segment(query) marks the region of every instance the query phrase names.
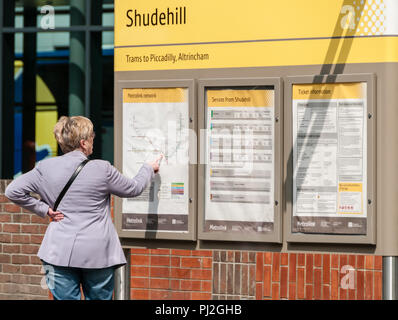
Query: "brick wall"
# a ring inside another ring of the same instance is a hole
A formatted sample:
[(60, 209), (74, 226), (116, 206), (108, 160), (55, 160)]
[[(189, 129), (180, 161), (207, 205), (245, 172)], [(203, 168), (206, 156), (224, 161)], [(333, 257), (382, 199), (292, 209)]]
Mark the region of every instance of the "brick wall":
[[(292, 253), (216, 250), (189, 250), (132, 248), (129, 252), (131, 299), (185, 299), (190, 300), (205, 299), (325, 299), (352, 300), (359, 299), (378, 300), (382, 298), (382, 256), (365, 255)], [(4, 195), (5, 188), (9, 181), (0, 180), (0, 299), (46, 299), (50, 297), (48, 291), (42, 288), (43, 275), (40, 261), (36, 255), (49, 221), (27, 212), (10, 202)]]
[(30, 213), (11, 203), (4, 195), (5, 188), (10, 181), (5, 180), (0, 180), (0, 299), (48, 299), (48, 290), (41, 288), (43, 277), (41, 261), (36, 255), (47, 227), (49, 220)]
[(131, 283), (130, 299), (197, 299), (230, 300), (249, 299), (266, 300), (270, 299), (335, 300), (382, 300), (382, 256), (364, 255), (293, 253), (283, 253), (215, 250), (211, 251), (201, 251), (162, 249), (145, 249), (137, 248), (130, 250), (131, 269), (130, 271)]

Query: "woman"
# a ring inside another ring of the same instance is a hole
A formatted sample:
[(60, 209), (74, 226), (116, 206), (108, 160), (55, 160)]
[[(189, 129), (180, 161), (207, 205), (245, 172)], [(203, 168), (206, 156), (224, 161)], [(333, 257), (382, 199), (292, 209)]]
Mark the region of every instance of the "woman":
[[(34, 169), (14, 180), (8, 187), (5, 193), (8, 198), (20, 206), (43, 217), (49, 216), (52, 221), (48, 227), (38, 253), (46, 271), (46, 281), (55, 299), (80, 299), (80, 283), (86, 299), (111, 299), (114, 286), (114, 268), (127, 263), (117, 234), (110, 216), (110, 193), (122, 197), (133, 197), (141, 194), (159, 169), (159, 160), (142, 166), (137, 175), (132, 179), (125, 177), (107, 161), (99, 160), (92, 160), (85, 165), (64, 196), (55, 213), (52, 208), (59, 194), (75, 170), (93, 151), (94, 130), (92, 122), (84, 117), (61, 117), (54, 128), (54, 136), (65, 155), (44, 160), (38, 163)], [(41, 200), (31, 197), (30, 192), (40, 194)]]

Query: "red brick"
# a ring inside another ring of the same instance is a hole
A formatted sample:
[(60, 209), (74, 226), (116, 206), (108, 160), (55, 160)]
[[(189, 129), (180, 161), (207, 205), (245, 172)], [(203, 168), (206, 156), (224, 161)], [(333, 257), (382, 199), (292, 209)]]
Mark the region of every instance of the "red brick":
[(306, 284), (311, 284), (313, 281), (313, 254), (306, 254)]
[(295, 300), (296, 298), (296, 283), (289, 283), (289, 294), (288, 299), (291, 300)]
[(201, 281), (201, 291), (204, 292), (212, 292), (212, 282), (210, 281)]
[(35, 214), (30, 214), (29, 217), (30, 217), (30, 221), (31, 223), (44, 224), (48, 224), (49, 222), (48, 218), (47, 217), (45, 218), (39, 216)]
[(149, 290), (135, 289), (131, 289), (130, 293), (132, 301), (133, 300), (148, 300), (149, 298)]
[(264, 252), (263, 254), (264, 260), (264, 264), (267, 265), (271, 265), (272, 263), (272, 253), (270, 252)]
[(337, 254), (332, 254), (331, 257), (331, 268), (335, 268), (338, 269), (339, 267), (339, 255)]
[(272, 300), (278, 300), (280, 299), (279, 292), (279, 283), (273, 283), (272, 286)]
[[(19, 233), (20, 231), (20, 225), (18, 224), (3, 224), (3, 232), (8, 233)], [(22, 227), (24, 227), (23, 225)]]
[(341, 272), (342, 267), (346, 265), (348, 265), (348, 256), (344, 254), (341, 254), (340, 257), (339, 268)]
[(227, 251), (227, 262), (234, 262), (234, 256), (235, 256), (233, 251)]
[(39, 227), (39, 225), (22, 225), (21, 228), (21, 233), (37, 234), (41, 234)]
[(11, 214), (1, 213), (0, 214), (0, 223), (4, 223), (11, 222)]
[(173, 267), (180, 267), (180, 257), (172, 257), (174, 256), (170, 257), (170, 266)]
[(212, 272), (211, 270), (197, 269), (193, 269), (191, 275), (191, 279), (202, 280), (211, 280), (212, 278)]
[(338, 300), (339, 298), (339, 290), (340, 282), (339, 275), (339, 271), (337, 270), (332, 269), (331, 272), (331, 300)]
[(323, 257), (323, 284), (329, 284), (330, 282), (330, 254), (324, 254)]
[(170, 275), (171, 278), (186, 279), (190, 279), (191, 277), (191, 273), (192, 269), (180, 268), (171, 268)]
[(196, 292), (192, 292), (191, 296), (191, 300), (211, 300), (211, 293)]
[(365, 271), (365, 300), (372, 300), (373, 298), (373, 272), (371, 271)]
[(155, 255), (170, 255), (170, 249), (150, 249), (150, 254)]
[(356, 300), (356, 290), (354, 289), (348, 289), (348, 299), (351, 300)]
[(382, 256), (375, 256), (374, 259), (374, 269), (377, 270), (381, 271), (382, 269)]
[(19, 214), (17, 215), (13, 215), (12, 219), (14, 223), (30, 223), (30, 214)]
[(6, 245), (5, 243), (3, 246), (3, 253), (20, 253), (20, 245), (16, 244)]
[(303, 268), (298, 268), (297, 271), (297, 295), (298, 299), (304, 299), (305, 297), (305, 269)]
[(181, 286), (182, 290), (195, 291), (200, 291), (201, 287), (201, 282), (197, 280), (181, 280)]
[(365, 269), (365, 256), (363, 255), (358, 255), (357, 258), (357, 269)]
[(176, 250), (171, 250), (171, 255), (182, 256), (191, 256), (191, 250), (186, 250), (174, 249)]
[(281, 260), (280, 264), (283, 266), (289, 265), (288, 264), (288, 253), (281, 253)]
[(4, 208), (3, 206), (5, 212), (14, 213), (19, 213), (21, 212), (21, 208), (19, 206), (12, 204), (4, 204)]
[(280, 290), (280, 298), (287, 298), (288, 296), (288, 268), (286, 267), (281, 267), (281, 271)]
[[(44, 237), (43, 235), (30, 235), (30, 241), (33, 244), (41, 244)], [(26, 237), (23, 235), (21, 235), (21, 237)], [(29, 237), (29, 236), (25, 236), (28, 237)], [(25, 241), (24, 243), (26, 243)], [(29, 243), (28, 241), (27, 243)]]
[(156, 279), (151, 278), (150, 281), (150, 288), (153, 289), (169, 289), (170, 285), (170, 283), (169, 279), (160, 279), (156, 278)]
[(132, 266), (130, 270), (130, 275), (134, 277), (149, 277), (149, 267), (139, 266)]
[(340, 287), (339, 290), (340, 300), (347, 300), (348, 298), (348, 290), (346, 289), (344, 289)]
[(280, 261), (280, 254), (278, 253), (273, 253), (273, 257), (272, 272), (272, 281), (277, 282), (279, 281), (279, 277)]
[(249, 295), (254, 296), (255, 294), (255, 266), (253, 265), (249, 265)]
[(164, 278), (168, 278), (170, 275), (170, 268), (166, 267), (151, 267), (150, 270), (150, 276), (153, 277)]
[(313, 298), (313, 286), (311, 285), (306, 285), (305, 290), (305, 299), (308, 300), (312, 300)]
[(37, 275), (42, 274), (42, 266), (37, 266), (21, 265), (20, 271), (22, 274)]
[(314, 299), (319, 300), (321, 299), (322, 291), (322, 270), (320, 269), (315, 269), (314, 272)]
[(131, 278), (130, 284), (131, 288), (148, 288), (149, 286), (149, 280), (148, 278), (132, 277)]
[(29, 245), (25, 244), (21, 246), (21, 253), (26, 254), (37, 254), (38, 250), (39, 250), (39, 246), (37, 245)]
[(356, 272), (356, 282), (357, 296), (357, 300), (363, 300), (365, 297), (365, 275), (364, 271), (360, 270)]
[(298, 266), (305, 266), (305, 254), (299, 253), (298, 256)]
[(208, 257), (212, 257), (213, 253), (212, 251), (208, 250), (193, 250), (191, 254), (193, 256)]
[(7, 203), (11, 202), (6, 196), (2, 195), (0, 195), (0, 203)]
[(5, 254), (0, 254), (0, 264), (7, 263), (11, 263), (11, 255)]
[(202, 258), (202, 267), (205, 268), (212, 268), (212, 258)]
[(267, 297), (271, 297), (271, 266), (267, 266), (269, 265), (265, 266), (264, 267), (264, 282), (263, 280), (264, 286), (264, 291), (263, 295)]
[(169, 300), (171, 295), (171, 292), (163, 290), (150, 290), (150, 299), (153, 300)]
[(30, 262), (29, 256), (23, 255), (13, 255), (12, 258), (12, 263), (15, 264), (29, 264)]
[(348, 258), (348, 263), (354, 270), (356, 267), (356, 255), (349, 255)]
[(243, 251), (245, 252), (242, 252), (241, 261), (242, 263), (246, 263), (249, 262), (249, 255), (247, 251)]
[(263, 294), (262, 296), (263, 290), (263, 284), (261, 283), (256, 283), (256, 292), (255, 299), (258, 300), (262, 300), (263, 298)]
[(370, 255), (366, 255), (365, 258), (365, 269), (369, 270), (373, 270), (374, 266), (374, 256)]
[(0, 234), (0, 243), (11, 243), (11, 235), (9, 234)]
[[(224, 294), (222, 293), (227, 293), (227, 265), (223, 263), (221, 263), (220, 266), (220, 282), (219, 284), (220, 288), (219, 293)], [(243, 280), (245, 276), (246, 277), (246, 281), (242, 282), (247, 284), (248, 274), (248, 270), (247, 266), (244, 266), (243, 265), (243, 269), (246, 267), (246, 273), (247, 274), (243, 273)], [(243, 286), (242, 291), (244, 288)]]
[(185, 258), (181, 258), (181, 267), (196, 268), (200, 268), (201, 266), (201, 259), (199, 258), (187, 258), (183, 257)]
[(259, 282), (263, 280), (263, 267), (264, 263), (263, 258), (263, 253), (259, 252), (257, 253), (256, 262), (256, 281)]
[(139, 248), (131, 248), (130, 251), (131, 254), (149, 254), (149, 249)]
[(149, 265), (149, 256), (139, 255), (132, 255), (131, 258), (131, 265), (140, 265), (145, 266)]
[(382, 272), (375, 271), (374, 274), (374, 300), (382, 300)]
[(180, 290), (180, 280), (172, 279), (170, 281), (170, 289), (175, 291), (176, 290)]
[[(6, 264), (4, 263), (2, 266), (2, 272), (5, 273), (19, 273), (21, 268), (20, 269), (20, 265)], [(1, 261), (1, 256), (0, 259)]]
[(323, 295), (322, 299), (325, 300), (331, 300), (330, 297), (330, 286), (328, 285), (324, 285), (323, 288)]
[(171, 294), (170, 299), (173, 300), (191, 300), (192, 295), (191, 292), (187, 292), (181, 291), (183, 292), (178, 292), (172, 291)]
[(322, 267), (322, 255), (320, 254), (315, 254), (314, 257), (314, 266), (317, 267)]
[(289, 256), (289, 281), (291, 282), (295, 282), (296, 280), (296, 259), (297, 255), (294, 253), (290, 253)]

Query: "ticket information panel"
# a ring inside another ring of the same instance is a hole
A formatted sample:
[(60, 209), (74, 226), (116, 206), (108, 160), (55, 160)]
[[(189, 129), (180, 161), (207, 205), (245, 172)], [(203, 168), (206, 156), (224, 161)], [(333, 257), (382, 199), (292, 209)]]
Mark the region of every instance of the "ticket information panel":
[(144, 163), (150, 162), (162, 155), (159, 172), (148, 187), (137, 197), (123, 199), (122, 206), (123, 217), (122, 230), (176, 232), (188, 233), (189, 197), (189, 157), (188, 153), (189, 147), (189, 115), (188, 88), (124, 88), (123, 93), (123, 174), (128, 177), (134, 177)]
[(311, 84), (294, 84), (292, 88), (293, 99), (292, 104), (293, 110), (293, 209), (292, 232), (332, 234), (365, 235), (367, 231), (367, 104), (366, 96), (367, 83), (363, 82), (355, 83)]
[(208, 234), (215, 233), (225, 234), (256, 235), (266, 234), (274, 231), (274, 102), (274, 90), (269, 87), (257, 88), (206, 88), (205, 93), (205, 123), (207, 131), (206, 148), (207, 162), (205, 166), (205, 208), (203, 232)]

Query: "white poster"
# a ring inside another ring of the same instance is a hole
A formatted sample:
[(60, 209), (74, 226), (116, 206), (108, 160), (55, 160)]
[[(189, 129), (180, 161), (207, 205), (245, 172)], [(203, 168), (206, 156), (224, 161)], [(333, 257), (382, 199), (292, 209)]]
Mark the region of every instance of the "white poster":
[(133, 178), (144, 163), (150, 162), (163, 155), (159, 172), (150, 186), (139, 197), (123, 199), (123, 229), (175, 231), (188, 231), (189, 184), (189, 159), (188, 150), (189, 120), (188, 89), (180, 88), (160, 88), (150, 89), (123, 89), (123, 175)]
[(367, 138), (367, 126), (366, 83), (342, 83), (338, 84), (319, 84), (293, 85), (293, 232), (366, 234), (366, 206)]
[(205, 232), (225, 232), (264, 233), (273, 231), (274, 217), (274, 90), (223, 89), (217, 90), (206, 90), (206, 99), (207, 103), (206, 116), (207, 137), (206, 152), (207, 156), (205, 194)]

